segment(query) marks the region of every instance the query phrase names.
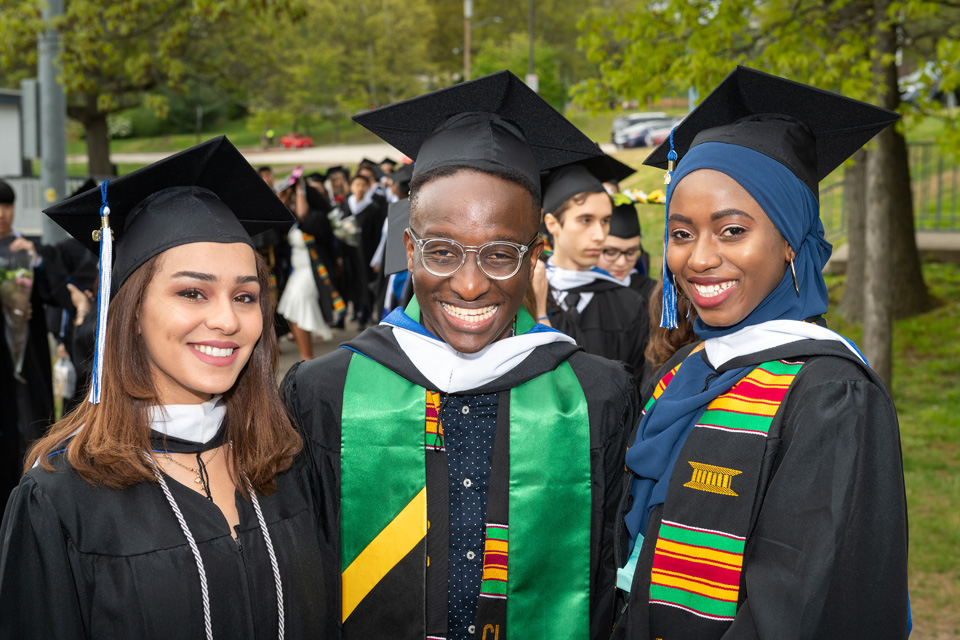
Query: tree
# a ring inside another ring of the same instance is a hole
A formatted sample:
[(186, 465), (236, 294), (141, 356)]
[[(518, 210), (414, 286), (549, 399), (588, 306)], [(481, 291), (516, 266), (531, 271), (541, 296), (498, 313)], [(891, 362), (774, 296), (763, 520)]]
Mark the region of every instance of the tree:
[[(90, 173), (110, 174), (107, 115), (145, 102), (162, 114), (166, 105), (163, 94), (150, 92), (164, 84), (181, 90), (189, 78), (223, 78), (223, 52), (230, 57), (244, 39), (272, 40), (278, 28), (298, 16), (299, 0), (135, 0), (119, 3), (96, 0), (66, 0), (63, 15), (54, 24), (62, 33), (64, 51), (60, 61), (60, 76), (68, 98), (68, 115), (84, 125)], [(22, 74), (27, 67), (36, 67), (36, 37), (46, 26), (41, 18), (41, 0), (8, 0), (0, 25), (0, 39), (13, 45), (0, 59), (0, 65), (10, 73)], [(232, 40), (233, 47), (212, 49), (210, 42)]]
[[(528, 40), (526, 34), (513, 33), (505, 46), (499, 45), (492, 39), (484, 40), (472, 62), (473, 74), (476, 77), (506, 69), (523, 78), (528, 68)], [(556, 109), (562, 112), (568, 100), (568, 87), (562, 78), (557, 60), (557, 52), (552, 46), (541, 41), (536, 41), (534, 62), (539, 84), (539, 95)]]
[[(912, 118), (930, 115), (932, 105), (928, 100), (915, 107), (901, 104), (897, 85), (898, 67), (932, 50), (938, 55), (957, 53), (957, 21), (943, 20), (942, 11), (949, 9), (948, 4), (910, 0), (900, 3), (853, 0), (825, 3), (808, 0), (773, 0), (759, 4), (749, 0), (710, 1), (660, 0), (644, 2), (624, 17), (592, 11), (582, 20), (580, 44), (592, 62), (599, 64), (599, 76), (583, 83), (575, 90), (579, 102), (593, 105), (609, 102), (612, 96), (647, 100), (695, 86), (703, 95), (739, 63), (910, 113)], [(888, 283), (899, 316), (928, 310), (932, 302), (923, 281), (915, 239), (906, 147), (902, 124), (885, 132), (866, 152), (866, 177), (851, 184), (884, 185), (884, 197), (863, 198), (862, 194), (850, 194), (864, 200), (867, 223), (878, 214), (891, 225), (887, 239), (872, 244), (864, 262), (851, 255), (851, 264), (863, 264), (866, 272), (883, 273), (882, 260), (893, 266)], [(958, 73), (943, 56), (932, 63), (949, 87), (956, 87)], [(851, 273), (847, 289), (862, 287), (864, 273)], [(956, 114), (938, 114), (948, 118), (947, 132), (956, 131)]]

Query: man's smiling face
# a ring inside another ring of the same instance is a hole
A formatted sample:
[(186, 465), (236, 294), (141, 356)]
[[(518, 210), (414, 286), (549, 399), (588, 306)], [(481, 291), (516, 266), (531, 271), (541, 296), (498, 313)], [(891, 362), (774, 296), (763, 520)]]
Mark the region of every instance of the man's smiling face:
[[(421, 310), (424, 327), (462, 353), (476, 353), (496, 340), (509, 335), (512, 322), (521, 305), (533, 272), (532, 266), (542, 250), (542, 243), (538, 242), (523, 256), (519, 271), (506, 280), (491, 279), (480, 270), (474, 252), (468, 252), (463, 266), (451, 276), (437, 277), (423, 267), (416, 243), (405, 233), (408, 267), (413, 274), (415, 294)], [(464, 169), (453, 174), (435, 178), (420, 186), (411, 208), (411, 228), (419, 239), (442, 238), (454, 240), (466, 246), (478, 246), (495, 241), (506, 241), (525, 246), (536, 236), (539, 225), (539, 212), (530, 193), (521, 185), (487, 173)]]

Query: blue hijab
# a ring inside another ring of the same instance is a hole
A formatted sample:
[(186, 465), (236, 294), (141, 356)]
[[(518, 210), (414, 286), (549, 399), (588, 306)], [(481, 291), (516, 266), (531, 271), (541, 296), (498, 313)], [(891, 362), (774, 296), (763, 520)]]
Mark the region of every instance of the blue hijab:
[[(795, 252), (794, 263), (800, 294), (795, 290), (789, 267), (776, 288), (740, 323), (726, 327), (713, 327), (696, 318), (694, 331), (703, 340), (728, 335), (746, 327), (773, 320), (804, 320), (827, 312), (828, 298), (822, 270), (832, 251), (824, 236), (817, 196), (785, 166), (765, 155), (745, 147), (719, 142), (708, 142), (693, 147), (678, 166), (671, 181), (673, 189), (686, 176), (699, 169), (715, 169), (734, 179), (754, 198)], [(703, 357), (688, 357), (665, 391), (641, 420), (636, 438), (626, 453), (626, 465), (635, 475), (632, 484), (633, 505), (625, 517), (632, 548), (638, 536), (645, 532), (651, 510), (665, 501), (669, 481), (683, 444), (710, 402), (728, 390), (751, 371), (753, 367), (733, 369), (718, 376)], [(665, 281), (673, 276), (664, 269)]]

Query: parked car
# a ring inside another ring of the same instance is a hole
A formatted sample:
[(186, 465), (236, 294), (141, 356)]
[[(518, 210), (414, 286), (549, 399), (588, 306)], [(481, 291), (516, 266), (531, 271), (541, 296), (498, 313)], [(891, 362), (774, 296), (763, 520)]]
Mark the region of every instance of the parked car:
[(669, 137), (671, 131), (682, 122), (683, 117), (672, 120), (670, 124), (659, 128), (650, 129), (647, 133), (644, 142), (644, 146), (653, 147), (660, 145), (665, 140)]
[(281, 137), (280, 140), (281, 144), (286, 148), (296, 148), (313, 147), (314, 143), (312, 138), (303, 134), (295, 132), (291, 132)]
[(628, 127), (641, 123), (654, 120), (660, 120), (668, 118), (667, 114), (660, 112), (639, 112), (619, 116), (612, 122), (611, 141), (619, 147), (622, 146), (622, 140), (618, 141), (620, 133)]
[(669, 126), (673, 123), (673, 119), (668, 118), (642, 122), (629, 126), (620, 133), (615, 143), (618, 147), (625, 148), (634, 148), (647, 146), (646, 136), (651, 130), (658, 129)]

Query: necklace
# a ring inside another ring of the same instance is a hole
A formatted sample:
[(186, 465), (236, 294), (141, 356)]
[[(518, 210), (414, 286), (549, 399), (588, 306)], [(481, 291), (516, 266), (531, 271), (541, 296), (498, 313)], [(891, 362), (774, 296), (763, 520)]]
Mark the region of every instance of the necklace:
[(221, 447), (214, 448), (214, 453), (208, 460), (204, 461), (199, 452), (197, 453), (198, 467), (194, 468), (179, 462), (166, 452), (159, 452), (166, 458), (174, 464), (196, 475), (194, 482), (200, 485), (200, 490), (210, 498), (209, 477), (205, 467), (216, 457)]

